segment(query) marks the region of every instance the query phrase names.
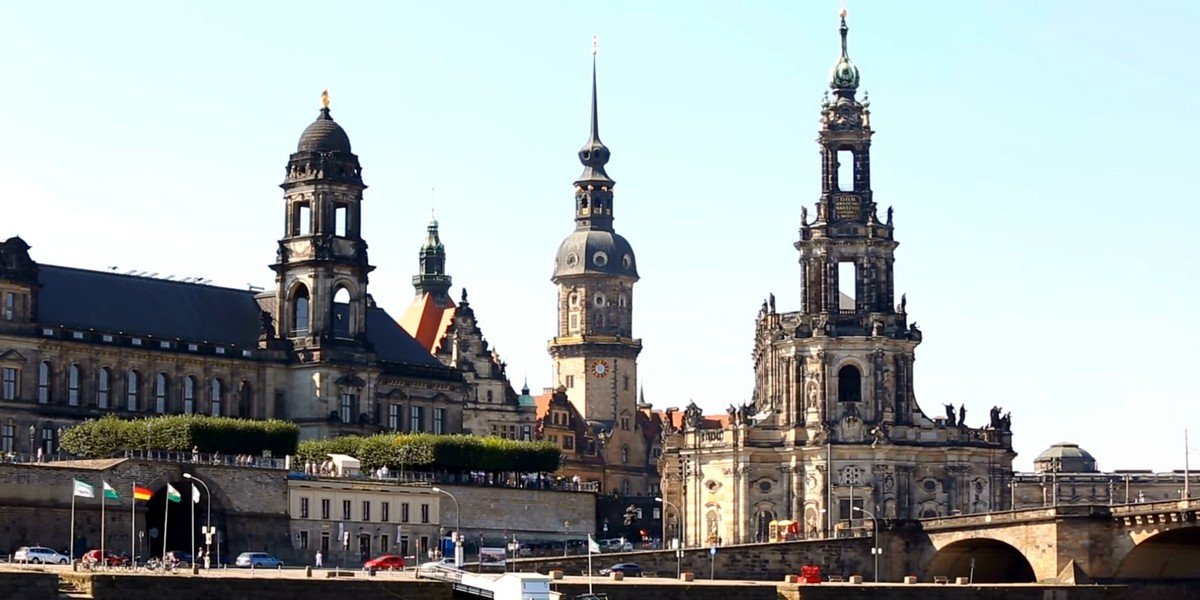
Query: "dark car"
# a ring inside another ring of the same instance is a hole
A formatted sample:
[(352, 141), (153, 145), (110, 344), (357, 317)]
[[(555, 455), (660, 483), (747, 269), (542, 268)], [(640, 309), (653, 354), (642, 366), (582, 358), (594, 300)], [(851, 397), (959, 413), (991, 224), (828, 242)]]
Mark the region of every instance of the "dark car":
[(601, 569), (599, 574), (604, 575), (616, 572), (622, 573), (628, 577), (639, 577), (643, 575), (643, 568), (634, 563), (618, 563), (606, 569)]
[(390, 569), (403, 569), (405, 565), (404, 558), (398, 555), (385, 554), (364, 562), (364, 569), (375, 569), (379, 570)]

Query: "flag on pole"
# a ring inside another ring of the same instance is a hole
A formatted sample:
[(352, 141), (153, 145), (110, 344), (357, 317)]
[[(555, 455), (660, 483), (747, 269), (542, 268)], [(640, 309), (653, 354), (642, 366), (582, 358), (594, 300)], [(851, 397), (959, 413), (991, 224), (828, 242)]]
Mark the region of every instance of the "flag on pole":
[(167, 501), (178, 503), (182, 501), (182, 497), (179, 491), (169, 484), (168, 484), (166, 489), (167, 497)]
[(103, 496), (108, 499), (119, 500), (120, 498), (116, 490), (105, 481), (102, 481), (103, 487)]
[(596, 553), (600, 553), (601, 551), (599, 544), (593, 538), (591, 534), (588, 534), (588, 550), (589, 554)]
[(152, 493), (150, 489), (145, 488), (138, 486), (135, 483), (133, 495), (135, 500), (148, 501), (152, 497)]
[(192, 485), (192, 503), (199, 503), (201, 498), (201, 494), (197, 485), (194, 482)]
[(94, 487), (84, 482), (77, 480), (73, 480), (74, 485), (73, 488), (73, 498), (74, 496), (89, 498), (95, 498)]

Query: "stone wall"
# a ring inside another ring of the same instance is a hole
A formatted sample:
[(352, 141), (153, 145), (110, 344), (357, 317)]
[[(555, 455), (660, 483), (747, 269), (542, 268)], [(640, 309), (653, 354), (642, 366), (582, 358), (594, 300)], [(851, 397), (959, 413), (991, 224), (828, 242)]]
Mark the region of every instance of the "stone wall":
[[(588, 493), (550, 491), (528, 489), (446, 485), (441, 487), (454, 495), (462, 510), (462, 529), (471, 537), (481, 533), (489, 540), (517, 534), (519, 540), (544, 540), (579, 539), (596, 530), (596, 496)], [(440, 505), (442, 525), (452, 527), (456, 524), (457, 512), (453, 502), (443, 501)], [(570, 526), (564, 529), (564, 522), (569, 522)]]
[(0, 572), (0, 593), (3, 597), (24, 600), (55, 600), (58, 595), (58, 577), (51, 573), (21, 572)]
[(90, 593), (94, 600), (200, 600), (253, 598), (257, 600), (327, 600), (331, 598), (353, 598), (357, 600), (452, 600), (452, 587), (446, 583), (427, 581), (388, 581), (380, 579), (367, 580), (360, 577), (346, 580), (324, 579), (300, 579), (228, 577), (105, 575), (88, 575), (71, 578), (82, 591)]

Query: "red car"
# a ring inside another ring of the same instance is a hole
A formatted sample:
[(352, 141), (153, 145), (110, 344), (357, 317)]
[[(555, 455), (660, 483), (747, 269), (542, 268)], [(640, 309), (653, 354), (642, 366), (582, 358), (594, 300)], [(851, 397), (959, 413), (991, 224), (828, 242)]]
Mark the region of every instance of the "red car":
[[(101, 564), (101, 551), (97, 549), (93, 549), (84, 554), (80, 559), (84, 564), (91, 565), (96, 565)], [(126, 557), (106, 552), (104, 558), (104, 564), (108, 566), (122, 566), (128, 563)]]
[(397, 555), (385, 554), (374, 558), (364, 563), (364, 568), (381, 570), (388, 569), (403, 569), (405, 565), (403, 557)]

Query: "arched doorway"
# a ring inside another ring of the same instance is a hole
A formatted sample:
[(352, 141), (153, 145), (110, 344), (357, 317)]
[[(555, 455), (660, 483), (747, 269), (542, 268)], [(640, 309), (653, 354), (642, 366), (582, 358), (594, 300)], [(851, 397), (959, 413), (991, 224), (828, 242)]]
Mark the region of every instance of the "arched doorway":
[(952, 543), (939, 550), (930, 561), (926, 575), (930, 577), (968, 577), (975, 583), (1029, 583), (1037, 581), (1031, 564), (1016, 548), (1002, 541), (986, 538), (976, 538)]
[[(202, 529), (210, 513), (210, 499), (203, 486), (199, 486), (199, 502), (195, 503), (195, 522), (192, 521), (193, 483), (187, 479), (179, 479), (169, 483), (180, 495), (178, 502), (168, 501), (167, 484), (152, 487), (154, 493), (145, 505), (144, 520), (139, 518), (137, 524), (139, 539), (137, 546), (139, 558), (143, 561), (150, 557), (161, 557), (164, 551), (163, 538), (165, 516), (166, 550), (188, 551), (195, 557), (198, 547), (205, 547)], [(223, 510), (218, 502), (212, 502), (211, 507), (212, 525), (220, 534), (212, 539), (213, 564), (217, 564), (218, 549), (221, 551), (221, 561), (230, 562), (233, 556), (225, 556), (224, 548), (218, 548), (218, 544), (228, 537)], [(191, 548), (193, 531), (196, 548)], [(210, 490), (214, 484), (209, 483)]]
[(759, 509), (756, 514), (754, 542), (765, 542), (770, 541), (770, 523), (775, 520), (775, 516), (774, 512), (768, 509)]
[(1132, 549), (1121, 562), (1115, 574), (1116, 579), (1200, 579), (1200, 527), (1186, 527), (1157, 534), (1143, 541)]

